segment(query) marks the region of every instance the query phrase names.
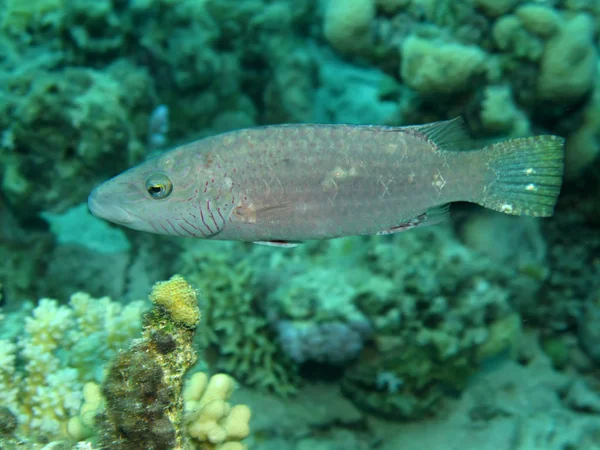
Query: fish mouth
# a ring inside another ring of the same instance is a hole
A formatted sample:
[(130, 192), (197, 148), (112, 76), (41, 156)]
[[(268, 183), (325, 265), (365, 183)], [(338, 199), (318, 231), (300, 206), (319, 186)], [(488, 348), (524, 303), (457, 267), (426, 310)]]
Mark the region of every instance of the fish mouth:
[(97, 188), (91, 192), (88, 198), (88, 208), (93, 215), (99, 218), (121, 225), (129, 226), (136, 221), (136, 218), (123, 208), (117, 205), (115, 205)]

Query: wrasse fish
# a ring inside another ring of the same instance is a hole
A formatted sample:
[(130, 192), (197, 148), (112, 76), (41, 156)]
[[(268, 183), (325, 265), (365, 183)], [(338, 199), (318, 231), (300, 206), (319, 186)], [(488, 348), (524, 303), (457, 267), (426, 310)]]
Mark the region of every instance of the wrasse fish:
[(551, 217), (560, 189), (563, 171), (564, 139), (550, 135), (511, 139), (475, 149), (461, 118), (457, 119), (422, 125), (398, 127), (352, 125), (296, 124), (260, 127), (233, 131), (192, 142), (170, 150), (107, 181), (92, 191), (88, 201), (91, 212), (98, 217), (133, 229), (162, 234), (224, 240), (237, 240), (280, 246), (292, 246), (305, 240), (324, 239), (353, 235), (389, 234), (440, 222), (448, 215), (448, 204), (458, 201), (472, 202), (506, 214)]

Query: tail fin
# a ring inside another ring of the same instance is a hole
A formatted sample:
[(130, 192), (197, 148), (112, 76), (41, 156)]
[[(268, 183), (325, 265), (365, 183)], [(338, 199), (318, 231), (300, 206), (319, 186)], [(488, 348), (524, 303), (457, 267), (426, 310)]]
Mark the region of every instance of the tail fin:
[(519, 138), (492, 144), (483, 148), (485, 154), (484, 159), (487, 163), (488, 171), (485, 176), (485, 186), (483, 194), (477, 201), (480, 205), (491, 209), (509, 214), (548, 217), (552, 215), (562, 183), (564, 152), (564, 139), (556, 136), (547, 135), (524, 138)]

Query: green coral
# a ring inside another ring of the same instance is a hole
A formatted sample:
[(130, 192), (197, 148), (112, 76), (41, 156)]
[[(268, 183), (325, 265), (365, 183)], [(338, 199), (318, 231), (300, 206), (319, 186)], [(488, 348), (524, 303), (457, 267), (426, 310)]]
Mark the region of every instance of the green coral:
[[(69, 68), (56, 72), (37, 69), (7, 74), (0, 95), (5, 98), (0, 109), (0, 126), (10, 138), (10, 151), (0, 152), (2, 190), (18, 217), (30, 217), (42, 211), (61, 211), (85, 199), (97, 182), (108, 174), (124, 169), (144, 153), (139, 137), (144, 130), (136, 129), (132, 123), (137, 109), (144, 106), (148, 108), (152, 98), (152, 83), (144, 71), (127, 63), (116, 63), (105, 72), (80, 68)], [(118, 74), (124, 71), (130, 72), (129, 77), (119, 79)], [(122, 82), (129, 79), (137, 86), (130, 88)], [(69, 184), (59, 181), (69, 179)]]
[(405, 83), (423, 95), (452, 94), (464, 91), (470, 88), (472, 82), (476, 77), (485, 75), (487, 69), (485, 64), (487, 55), (479, 47), (467, 46), (457, 43), (437, 42), (415, 36), (411, 36), (404, 41), (402, 49), (401, 76)]
[(35, 0), (25, 3), (18, 0), (5, 0), (3, 6), (0, 6), (0, 30), (19, 36), (28, 31), (39, 31), (44, 28), (48, 29), (59, 28), (62, 24), (64, 20), (66, 0)]
[[(342, 382), (344, 392), (359, 406), (377, 413), (407, 419), (417, 419), (434, 413), (436, 407), (449, 391), (459, 392), (463, 389), (469, 376), (475, 372), (482, 361), (508, 350), (513, 352), (520, 333), (520, 318), (508, 302), (509, 294), (506, 283), (510, 272), (498, 267), (485, 257), (475, 254), (459, 242), (448, 227), (440, 226), (400, 235), (385, 240), (370, 238), (370, 267), (378, 278), (392, 281), (386, 289), (366, 291), (355, 299), (355, 304), (374, 324), (373, 338), (359, 360), (345, 372)], [(395, 380), (393, 392), (382, 380), (382, 373)]]
[[(201, 347), (214, 350), (215, 356), (213, 364), (215, 369), (229, 373), (242, 383), (273, 391), (283, 395), (295, 392), (295, 387), (298, 381), (294, 366), (282, 353), (267, 320), (257, 308), (257, 291), (253, 286), (254, 271), (249, 261), (243, 259), (238, 261), (235, 252), (236, 244), (226, 243), (208, 243), (204, 242), (188, 249), (183, 257), (180, 272), (198, 288), (204, 326), (199, 330), (197, 339)], [(211, 363), (210, 350), (207, 354), (207, 360)]]

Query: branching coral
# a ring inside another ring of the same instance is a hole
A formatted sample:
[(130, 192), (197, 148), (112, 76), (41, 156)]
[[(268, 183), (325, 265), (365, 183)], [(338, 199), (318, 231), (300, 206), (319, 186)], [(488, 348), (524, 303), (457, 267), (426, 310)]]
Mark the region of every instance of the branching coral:
[[(215, 348), (217, 356), (212, 363), (216, 370), (231, 374), (242, 383), (275, 391), (281, 394), (288, 394), (295, 391), (297, 376), (292, 363), (281, 351), (276, 341), (275, 335), (267, 320), (257, 307), (259, 293), (253, 286), (254, 271), (247, 261), (235, 262), (236, 256), (230, 243), (205, 243), (190, 247), (182, 257), (181, 271), (199, 290), (204, 324), (199, 330), (197, 340), (202, 348)], [(225, 252), (221, 250), (225, 247), (231, 251)]]
[(138, 333), (139, 317), (144, 303), (134, 302), (124, 307), (108, 298), (94, 299), (83, 293), (77, 293), (71, 296), (69, 305), (61, 305), (54, 299), (42, 299), (25, 322), (25, 328), (15, 342), (5, 340), (0, 343), (0, 404), (9, 408), (18, 418), (18, 432), (34, 439), (58, 439), (65, 436), (65, 428), (68, 418), (77, 412), (81, 399), (81, 389), (84, 381), (100, 379), (103, 362), (109, 359)]

